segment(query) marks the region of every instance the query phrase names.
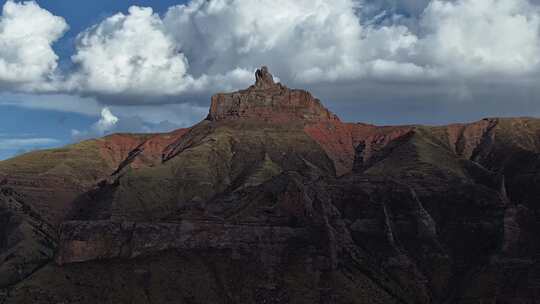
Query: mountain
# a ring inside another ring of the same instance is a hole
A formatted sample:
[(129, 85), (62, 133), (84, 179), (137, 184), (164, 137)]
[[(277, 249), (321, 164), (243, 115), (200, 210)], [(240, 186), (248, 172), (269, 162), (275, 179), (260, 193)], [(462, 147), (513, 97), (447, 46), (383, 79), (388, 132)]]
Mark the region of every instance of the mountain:
[(473, 303), (540, 303), (540, 243), (536, 234), (540, 231), (540, 120), (531, 118), (491, 118), (472, 123), (443, 126), (376, 126), (359, 123), (344, 123), (308, 92), (276, 84), (266, 67), (257, 71), (255, 84), (242, 91), (214, 95), (208, 117), (193, 127), (164, 134), (117, 134), (57, 149), (33, 152), (0, 163), (0, 303)]

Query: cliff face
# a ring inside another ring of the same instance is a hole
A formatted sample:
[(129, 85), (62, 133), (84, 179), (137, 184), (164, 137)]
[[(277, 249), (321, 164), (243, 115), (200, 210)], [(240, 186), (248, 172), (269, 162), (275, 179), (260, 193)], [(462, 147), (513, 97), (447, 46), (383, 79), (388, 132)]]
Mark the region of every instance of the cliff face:
[(308, 92), (301, 90), (294, 90), (286, 87), (279, 83), (274, 83), (273, 78), (265, 66), (256, 72), (256, 83), (248, 89), (232, 93), (213, 95), (208, 119), (213, 121), (243, 119), (249, 119), (273, 122), (289, 123), (293, 121), (305, 121), (309, 122), (328, 121), (339, 121), (338, 117), (329, 111), (316, 99)]
[(437, 127), (417, 126), (378, 127), (374, 125), (343, 123), (307, 92), (278, 85), (265, 67), (256, 72), (256, 83), (246, 90), (214, 96), (208, 118), (195, 126), (165, 134), (145, 135), (114, 135), (56, 150), (35, 152), (0, 164), (0, 303), (410, 303), (536, 303), (540, 297), (540, 247), (535, 237), (540, 228), (540, 175), (540, 120), (525, 118), (503, 119), (492, 118), (473, 123)]

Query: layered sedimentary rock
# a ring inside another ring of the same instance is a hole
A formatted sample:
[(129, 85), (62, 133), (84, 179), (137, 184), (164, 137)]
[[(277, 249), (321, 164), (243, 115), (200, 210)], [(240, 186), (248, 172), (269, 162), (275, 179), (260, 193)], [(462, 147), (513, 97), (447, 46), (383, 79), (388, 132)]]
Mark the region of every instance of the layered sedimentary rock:
[(377, 126), (359, 123), (343, 123), (308, 92), (290, 89), (275, 83), (266, 67), (255, 74), (255, 84), (246, 90), (213, 96), (209, 117), (193, 127), (164, 134), (142, 135), (118, 134), (56, 150), (34, 152), (0, 164), (0, 303), (412, 303), (536, 303), (540, 297), (540, 244), (535, 240), (540, 227), (540, 120), (531, 118), (491, 118), (468, 124), (444, 126)]
[(288, 123), (295, 121), (308, 121), (312, 122), (323, 121), (339, 121), (339, 118), (324, 107), (319, 100), (315, 98), (307, 91), (290, 89), (279, 83), (274, 83), (273, 78), (265, 66), (256, 72), (256, 83), (247, 89), (232, 93), (221, 94), (213, 95), (208, 119), (214, 121), (238, 119), (246, 119), (246, 118), (266, 121)]
[(255, 224), (226, 224), (208, 220), (204, 221), (192, 221), (187, 220), (177, 223), (147, 223), (125, 222), (101, 221), (67, 222), (63, 224), (59, 247), (56, 261), (59, 265), (103, 259), (122, 258), (135, 258), (141, 256), (146, 256), (169, 250), (230, 250), (238, 254), (249, 252), (262, 252), (266, 251), (280, 254), (292, 239), (305, 238), (306, 233), (305, 229), (282, 226), (262, 226)]

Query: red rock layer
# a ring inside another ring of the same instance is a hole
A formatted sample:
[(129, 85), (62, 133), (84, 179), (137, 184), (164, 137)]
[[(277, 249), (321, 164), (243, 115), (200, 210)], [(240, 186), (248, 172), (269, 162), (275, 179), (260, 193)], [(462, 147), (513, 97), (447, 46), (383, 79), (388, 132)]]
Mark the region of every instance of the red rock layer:
[(274, 83), (272, 76), (268, 73), (267, 69), (264, 67), (256, 72), (256, 83), (247, 89), (231, 93), (224, 93), (213, 96), (209, 115), (208, 119), (212, 121), (244, 119), (255, 119), (269, 122), (284, 123), (301, 120), (302, 121), (339, 121), (339, 118), (324, 107), (319, 100), (315, 98), (308, 92), (301, 90), (290, 89), (279, 83)]
[(472, 156), (474, 151), (484, 138), (487, 131), (493, 127), (496, 123), (496, 121), (491, 119), (485, 119), (480, 121), (468, 124), (453, 124), (446, 127), (450, 146), (453, 149), (455, 153), (468, 159)]
[(340, 176), (348, 173), (352, 170), (355, 160), (357, 148), (361, 143), (364, 147), (362, 155), (364, 161), (368, 160), (373, 153), (383, 148), (392, 141), (406, 134), (412, 130), (412, 127), (407, 126), (399, 127), (378, 127), (373, 125), (358, 123), (342, 123), (338, 121), (336, 122), (322, 122), (314, 124), (308, 124), (305, 128), (306, 133), (312, 137), (325, 151), (335, 164), (336, 171), (336, 175)]
[(353, 141), (351, 125), (342, 123), (338, 121), (332, 122), (322, 122), (314, 124), (305, 125), (305, 132), (319, 144), (334, 163), (336, 171), (336, 175), (340, 176), (351, 171), (352, 169), (355, 157), (355, 145)]
[(117, 168), (125, 166), (128, 159), (131, 167), (135, 169), (154, 165), (161, 162), (164, 150), (172, 143), (178, 140), (190, 130), (186, 128), (184, 129), (178, 129), (169, 133), (143, 135), (121, 134), (115, 134), (107, 137), (107, 140), (102, 143), (102, 157), (110, 162), (113, 167)]

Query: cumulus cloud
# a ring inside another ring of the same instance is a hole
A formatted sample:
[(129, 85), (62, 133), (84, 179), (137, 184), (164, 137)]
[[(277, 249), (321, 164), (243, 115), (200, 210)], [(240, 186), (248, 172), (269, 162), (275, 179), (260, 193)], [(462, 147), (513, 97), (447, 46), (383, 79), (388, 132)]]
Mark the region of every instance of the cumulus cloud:
[(101, 118), (94, 124), (93, 128), (98, 132), (102, 134), (108, 131), (109, 131), (115, 127), (119, 120), (109, 109), (109, 108), (106, 107), (102, 109), (101, 114)]
[(170, 7), (164, 18), (165, 25), (189, 60), (191, 71), (194, 75), (226, 73), (232, 66), (253, 69), (264, 63), (272, 67), (283, 79), (302, 82), (313, 82), (323, 80), (333, 81), (361, 77), (378, 68), (377, 62), (386, 62), (395, 67), (400, 67), (399, 54), (409, 48), (417, 40), (404, 26), (378, 27), (363, 24), (356, 12), (361, 7), (357, 1), (349, 0), (328, 1), (324, 0), (302, 0), (296, 1), (278, 0), (253, 2), (248, 0), (214, 1), (193, 0), (189, 4)]
[(431, 2), (425, 10), (420, 23), (421, 28), (427, 33), (420, 41), (418, 46), (420, 57), (415, 61), (435, 65), (447, 74), (459, 74), (467, 76), (472, 74), (487, 73), (504, 73), (512, 75), (537, 70), (540, 59), (540, 9), (526, 0), (461, 0), (453, 2), (436, 0)]
[[(34, 2), (17, 3), (10, 1), (5, 3), (1, 20), (0, 79), (56, 88), (60, 92), (97, 96), (103, 102), (111, 104), (177, 103), (201, 93), (239, 88), (251, 82), (253, 70), (262, 64), (269, 65), (284, 81), (296, 84), (369, 80), (382, 81), (417, 81), (494, 73), (514, 75), (537, 71), (540, 59), (539, 44), (540, 12), (538, 7), (527, 0), (390, 1), (326, 0), (263, 0), (255, 2), (248, 0), (192, 0), (186, 4), (170, 7), (162, 18), (150, 8), (131, 6), (127, 14), (119, 13), (107, 18), (78, 35), (75, 54), (71, 57), (76, 69), (64, 76), (64, 82), (52, 81), (58, 58), (50, 46), (68, 29), (65, 21), (41, 8)], [(33, 26), (25, 25), (26, 20), (31, 20)], [(413, 26), (410, 21), (411, 17), (417, 21)]]
[[(539, 7), (526, 0), (380, 1), (378, 9), (376, 3), (350, 0), (327, 1), (323, 0), (311, 1), (303, 0), (291, 2), (284, 0), (254, 2), (247, 0), (213, 1), (194, 0), (188, 4), (171, 7), (163, 19), (165, 25), (190, 62), (190, 72), (196, 74), (223, 73), (232, 67), (254, 68), (262, 62), (268, 63), (284, 79), (297, 83), (335, 82), (352, 80), (413, 81), (456, 77), (483, 76), (492, 73), (514, 76), (538, 70), (540, 15)], [(411, 16), (416, 20), (411, 24)]]
[[(0, 22), (0, 38), (14, 36), (18, 39), (0, 39), (0, 85), (16, 81), (21, 89), (92, 97), (87, 99), (77, 97), (78, 101), (92, 100), (86, 111), (97, 111), (107, 105), (111, 112), (119, 113), (118, 122), (110, 129), (117, 129), (130, 117), (138, 117), (146, 122), (160, 123), (159, 114), (176, 124), (194, 120), (186, 115), (203, 118), (209, 94), (243, 88), (253, 81), (253, 71), (262, 64), (267, 65), (287, 85), (312, 89), (320, 96), (333, 100), (359, 100), (374, 99), (374, 87), (381, 91), (380, 102), (399, 99), (405, 104), (415, 100), (445, 101), (490, 99), (488, 82), (513, 82), (502, 86), (515, 88), (517, 81), (531, 89), (540, 73), (540, 12), (537, 0), (296, 0), (192, 0), (185, 4), (172, 6), (160, 16), (150, 8), (133, 6), (125, 13), (118, 13), (104, 19), (78, 35), (72, 60), (74, 68), (69, 71), (57, 71), (57, 58), (50, 46), (68, 29), (64, 20), (42, 9), (34, 2), (6, 2)], [(10, 64), (10, 73), (2, 72), (2, 65)], [(26, 35), (18, 37), (20, 27)], [(32, 26), (23, 26), (28, 19)], [(175, 118), (168, 113), (173, 108)]]
[(159, 102), (174, 103), (204, 93), (241, 88), (251, 83), (253, 70), (262, 64), (268, 65), (283, 81), (296, 85), (366, 81), (407, 82), (446, 81), (464, 77), (480, 77), (495, 73), (510, 76), (526, 74), (538, 70), (540, 14), (538, 7), (525, 0), (383, 1), (377, 5), (356, 0), (301, 0), (292, 2), (287, 0), (266, 0), (254, 2), (247, 0), (193, 0), (186, 4), (170, 7), (162, 18), (147, 8), (132, 7), (127, 15), (121, 14), (114, 15), (80, 35), (74, 60), (81, 68), (74, 78), (79, 91), (114, 95), (110, 103), (148, 103), (157, 101), (151, 96), (174, 96)]
[(90, 129), (85, 131), (81, 131), (76, 129), (71, 130), (71, 134), (73, 139), (80, 140), (94, 137), (98, 137), (112, 132), (116, 127), (119, 122), (119, 118), (112, 113), (108, 107), (106, 107), (101, 110), (101, 115), (98, 121), (95, 122)]
[(183, 91), (190, 84), (191, 79), (187, 72), (188, 65), (185, 56), (179, 52), (177, 46), (166, 31), (160, 17), (149, 8), (143, 8), (131, 6), (127, 15), (119, 13), (108, 18), (80, 34), (77, 40), (76, 53), (72, 58), (73, 62), (79, 66), (79, 70), (71, 77), (69, 85), (78, 91), (102, 94), (155, 95), (172, 95)]
[(69, 27), (63, 18), (56, 16), (41, 8), (34, 2), (27, 2), (17, 3), (9, 0), (4, 4), (0, 18), (0, 86), (18, 86), (22, 89), (33, 89), (37, 87), (42, 90), (51, 89), (48, 84), (55, 76), (58, 58), (51, 45), (58, 40)]

